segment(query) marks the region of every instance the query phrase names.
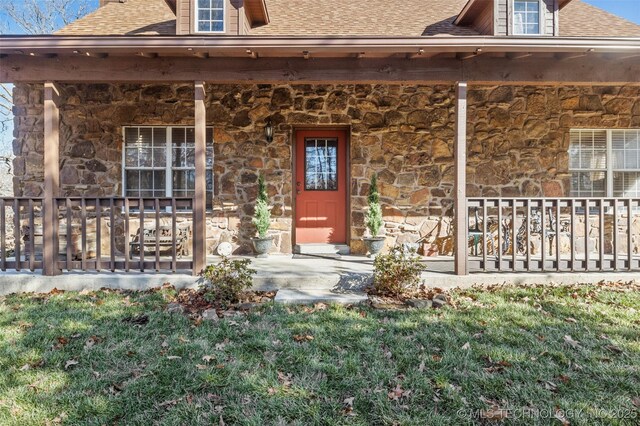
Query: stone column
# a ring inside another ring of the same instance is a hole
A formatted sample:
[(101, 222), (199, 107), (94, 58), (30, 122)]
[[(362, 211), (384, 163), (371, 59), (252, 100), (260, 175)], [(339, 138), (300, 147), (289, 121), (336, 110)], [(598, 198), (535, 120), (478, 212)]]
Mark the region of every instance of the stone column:
[[(59, 90), (53, 82), (44, 82), (44, 187), (43, 210), (43, 274), (47, 276), (59, 275), (60, 271), (57, 265), (58, 215), (55, 199), (59, 194), (59, 111)], [(32, 229), (31, 238), (34, 238)]]
[(467, 107), (467, 82), (458, 82), (456, 85), (456, 109), (454, 163), (455, 176), (454, 187), (455, 191), (454, 198), (454, 206), (455, 238), (454, 242), (455, 262), (455, 271), (456, 275), (467, 275), (468, 251), (468, 243), (467, 234), (468, 222), (467, 218), (468, 212), (466, 200), (466, 151)]

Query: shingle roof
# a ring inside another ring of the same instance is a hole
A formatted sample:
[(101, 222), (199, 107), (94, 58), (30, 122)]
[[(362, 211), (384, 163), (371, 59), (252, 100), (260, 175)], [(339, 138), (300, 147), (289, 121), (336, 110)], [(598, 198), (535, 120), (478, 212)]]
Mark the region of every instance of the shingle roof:
[(357, 1), (333, 0), (298, 0), (294, 2), (283, 0), (268, 0), (267, 5), (271, 21), (270, 25), (253, 29), (251, 34), (262, 35), (328, 35), (367, 36), (378, 35), (387, 36), (456, 35), (478, 35), (474, 29), (452, 25), (453, 21), (462, 9), (467, 0), (406, 0), (400, 1), (378, 0)]
[(582, 1), (575, 0), (560, 11), (560, 36), (564, 36), (568, 37), (575, 36), (627, 36), (640, 37), (640, 26)]
[(123, 3), (115, 2), (109, 3), (90, 14), (68, 25), (55, 34), (59, 35), (176, 35), (176, 15), (164, 0), (129, 0)]
[[(251, 35), (284, 36), (402, 36), (406, 37), (447, 35), (460, 36), (479, 35), (473, 29), (454, 25), (453, 21), (468, 0), (368, 0), (364, 1), (338, 0), (266, 0), (271, 20), (270, 24), (252, 30)], [(111, 3), (76, 21), (59, 31), (58, 35), (175, 35), (175, 14), (164, 0), (128, 0), (124, 3)], [(574, 0), (560, 12), (560, 36), (640, 36), (640, 26), (578, 0)]]

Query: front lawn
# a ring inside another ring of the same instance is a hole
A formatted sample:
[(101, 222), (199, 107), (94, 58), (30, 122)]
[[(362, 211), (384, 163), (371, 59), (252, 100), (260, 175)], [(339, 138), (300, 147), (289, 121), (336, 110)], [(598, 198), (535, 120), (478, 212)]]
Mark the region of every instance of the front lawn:
[(291, 424), (465, 424), (501, 421), (507, 424), (638, 424), (640, 400), (640, 289), (621, 284), (604, 286), (517, 288), (455, 292), (452, 305), (442, 309), (386, 311), (363, 307), (283, 307), (269, 304), (252, 313), (214, 321), (198, 321), (165, 310), (168, 290), (146, 293), (97, 292), (10, 296), (0, 300), (0, 425), (58, 424), (132, 425)]

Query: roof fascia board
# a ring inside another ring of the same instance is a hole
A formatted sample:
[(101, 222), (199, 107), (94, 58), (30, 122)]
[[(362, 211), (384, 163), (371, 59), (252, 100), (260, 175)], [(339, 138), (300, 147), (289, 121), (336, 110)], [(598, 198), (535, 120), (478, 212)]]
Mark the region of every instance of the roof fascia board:
[(350, 52), (355, 50), (389, 52), (400, 51), (449, 52), (472, 51), (480, 49), (484, 52), (511, 52), (516, 51), (539, 52), (558, 52), (591, 51), (595, 52), (640, 51), (640, 38), (560, 38), (471, 37), (357, 38), (345, 38), (253, 37), (157, 36), (29, 36), (0, 36), (0, 53), (6, 54), (21, 51), (27, 52), (89, 50), (99, 49), (107, 53), (142, 51), (151, 49), (159, 53), (180, 50), (206, 49), (212, 51), (219, 50), (250, 49), (254, 50), (263, 49), (273, 51), (297, 53), (303, 50), (329, 52)]
[(456, 25), (460, 25), (468, 16), (467, 16), (473, 8), (478, 2), (483, 0), (468, 0), (468, 1), (463, 8), (456, 18), (453, 23)]

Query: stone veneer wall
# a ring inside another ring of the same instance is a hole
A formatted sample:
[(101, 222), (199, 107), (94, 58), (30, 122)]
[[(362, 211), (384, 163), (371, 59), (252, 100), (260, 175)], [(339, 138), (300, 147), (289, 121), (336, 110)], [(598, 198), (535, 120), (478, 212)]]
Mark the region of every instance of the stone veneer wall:
[[(212, 251), (219, 241), (231, 241), (241, 253), (250, 251), (249, 239), (254, 233), (250, 220), (258, 173), (265, 173), (273, 205), (275, 251), (290, 252), (292, 221), (292, 130), (297, 126), (349, 126), (351, 131), (351, 245), (353, 252), (362, 252), (363, 212), (370, 175), (378, 172), (388, 244), (427, 240), (429, 254), (450, 252), (453, 178), (454, 86), (384, 85), (207, 85), (207, 120), (215, 129), (215, 211), (208, 215), (208, 247)], [(569, 182), (567, 151), (569, 143), (568, 129), (582, 127), (640, 127), (640, 87), (476, 87), (469, 90), (469, 129), (468, 192), (470, 196), (568, 196)], [(188, 84), (158, 85), (95, 85), (62, 85), (61, 128), (61, 195), (114, 196), (121, 195), (122, 125), (193, 125), (193, 87)], [(42, 85), (17, 85), (14, 90), (15, 108), (15, 195), (42, 196), (43, 159)], [(276, 125), (274, 141), (267, 145), (262, 128), (267, 117)]]

